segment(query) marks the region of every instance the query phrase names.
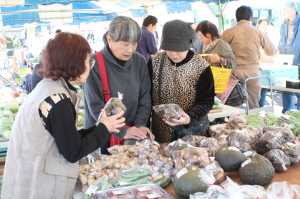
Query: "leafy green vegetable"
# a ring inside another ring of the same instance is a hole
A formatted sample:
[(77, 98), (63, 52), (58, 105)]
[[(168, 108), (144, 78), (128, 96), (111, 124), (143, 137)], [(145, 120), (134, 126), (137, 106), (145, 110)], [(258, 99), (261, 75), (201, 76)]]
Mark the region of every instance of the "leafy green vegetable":
[(19, 106), (20, 105), (16, 102), (9, 102), (11, 103), (7, 103), (4, 108), (5, 110), (9, 110), (13, 112), (14, 113), (18, 112)]
[(260, 127), (267, 126), (271, 126), (277, 123), (278, 119), (278, 118), (274, 113), (263, 111), (258, 111), (258, 112), (248, 115), (247, 118), (248, 125), (255, 126), (253, 127), (262, 126)]
[(78, 116), (77, 120), (78, 118), (77, 126), (83, 126), (84, 121), (84, 117), (82, 115), (78, 115)]
[(300, 127), (300, 120), (299, 120), (296, 118), (292, 116), (288, 115), (284, 115), (280, 117), (279, 117), (277, 121), (277, 125), (281, 126), (285, 124), (289, 125), (291, 127), (289, 128), (293, 130), (292, 131), (297, 128)]
[(3, 137), (7, 139), (9, 139), (11, 135), (11, 130), (7, 130), (3, 133)]

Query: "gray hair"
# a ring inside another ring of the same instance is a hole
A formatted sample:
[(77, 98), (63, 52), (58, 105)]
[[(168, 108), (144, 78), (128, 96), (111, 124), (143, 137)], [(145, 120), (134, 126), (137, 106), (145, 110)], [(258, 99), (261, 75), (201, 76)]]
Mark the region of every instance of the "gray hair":
[(141, 37), (141, 29), (136, 21), (135, 21), (129, 17), (123, 16), (118, 16), (113, 19), (110, 24), (109, 27), (108, 31), (104, 34), (103, 39), (104, 43), (107, 44), (107, 42), (106, 35), (110, 35), (112, 39), (112, 41), (116, 42), (119, 41), (123, 41), (131, 43), (134, 43), (139, 41)]
[(295, 10), (297, 13), (297, 4), (293, 1), (289, 1), (285, 3), (285, 7), (287, 8), (291, 8)]

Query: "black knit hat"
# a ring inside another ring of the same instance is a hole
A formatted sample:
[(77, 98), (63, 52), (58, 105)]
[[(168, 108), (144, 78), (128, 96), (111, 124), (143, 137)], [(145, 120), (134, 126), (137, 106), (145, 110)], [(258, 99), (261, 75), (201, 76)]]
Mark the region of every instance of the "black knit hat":
[(169, 21), (163, 26), (162, 35), (162, 40), (161, 49), (171, 51), (175, 51), (180, 52), (189, 50), (191, 46), (192, 40), (194, 39), (195, 35), (195, 30), (187, 23), (183, 21), (179, 20), (171, 20), (173, 21)]

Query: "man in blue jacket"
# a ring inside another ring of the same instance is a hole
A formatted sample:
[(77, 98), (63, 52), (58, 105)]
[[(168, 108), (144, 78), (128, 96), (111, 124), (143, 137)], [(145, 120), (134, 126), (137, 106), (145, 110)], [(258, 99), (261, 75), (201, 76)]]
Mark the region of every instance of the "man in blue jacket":
[(145, 58), (147, 62), (152, 54), (156, 54), (158, 52), (155, 41), (154, 33), (156, 29), (156, 25), (158, 21), (156, 17), (151, 15), (150, 15), (146, 17), (143, 22), (142, 32), (142, 36), (138, 44), (136, 51), (143, 55)]
[[(296, 66), (300, 63), (300, 19), (299, 15), (297, 11), (297, 6), (295, 2), (293, 1), (287, 1), (283, 9), (283, 15), (285, 19), (285, 20), (281, 26), (280, 31), (280, 44), (279, 46), (280, 54), (293, 54), (294, 56), (293, 65)], [(294, 96), (289, 94), (292, 94), (290, 93), (283, 93), (282, 95), (283, 107), (282, 113), (284, 113), (289, 110), (294, 109)], [(300, 97), (298, 94), (297, 96), (298, 100), (297, 109), (300, 110)]]

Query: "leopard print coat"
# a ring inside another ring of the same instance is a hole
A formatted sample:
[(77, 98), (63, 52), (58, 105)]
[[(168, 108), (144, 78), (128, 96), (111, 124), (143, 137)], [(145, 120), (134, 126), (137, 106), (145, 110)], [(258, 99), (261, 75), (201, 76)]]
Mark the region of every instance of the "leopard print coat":
[[(159, 70), (162, 57), (163, 53), (159, 53), (152, 56), (152, 69), (153, 73), (152, 80), (153, 84), (152, 93), (153, 105), (166, 104), (178, 104), (185, 112), (189, 112), (191, 108), (193, 108), (196, 98), (196, 87), (200, 77), (203, 71), (209, 66), (207, 62), (202, 58), (196, 55), (193, 56), (190, 61), (178, 67), (172, 64), (167, 55), (165, 55), (162, 73), (161, 88), (161, 102), (159, 102)], [(168, 125), (153, 111), (152, 114), (152, 131), (156, 137), (156, 139), (159, 143), (163, 143), (172, 141), (174, 136), (173, 130), (174, 128)]]

